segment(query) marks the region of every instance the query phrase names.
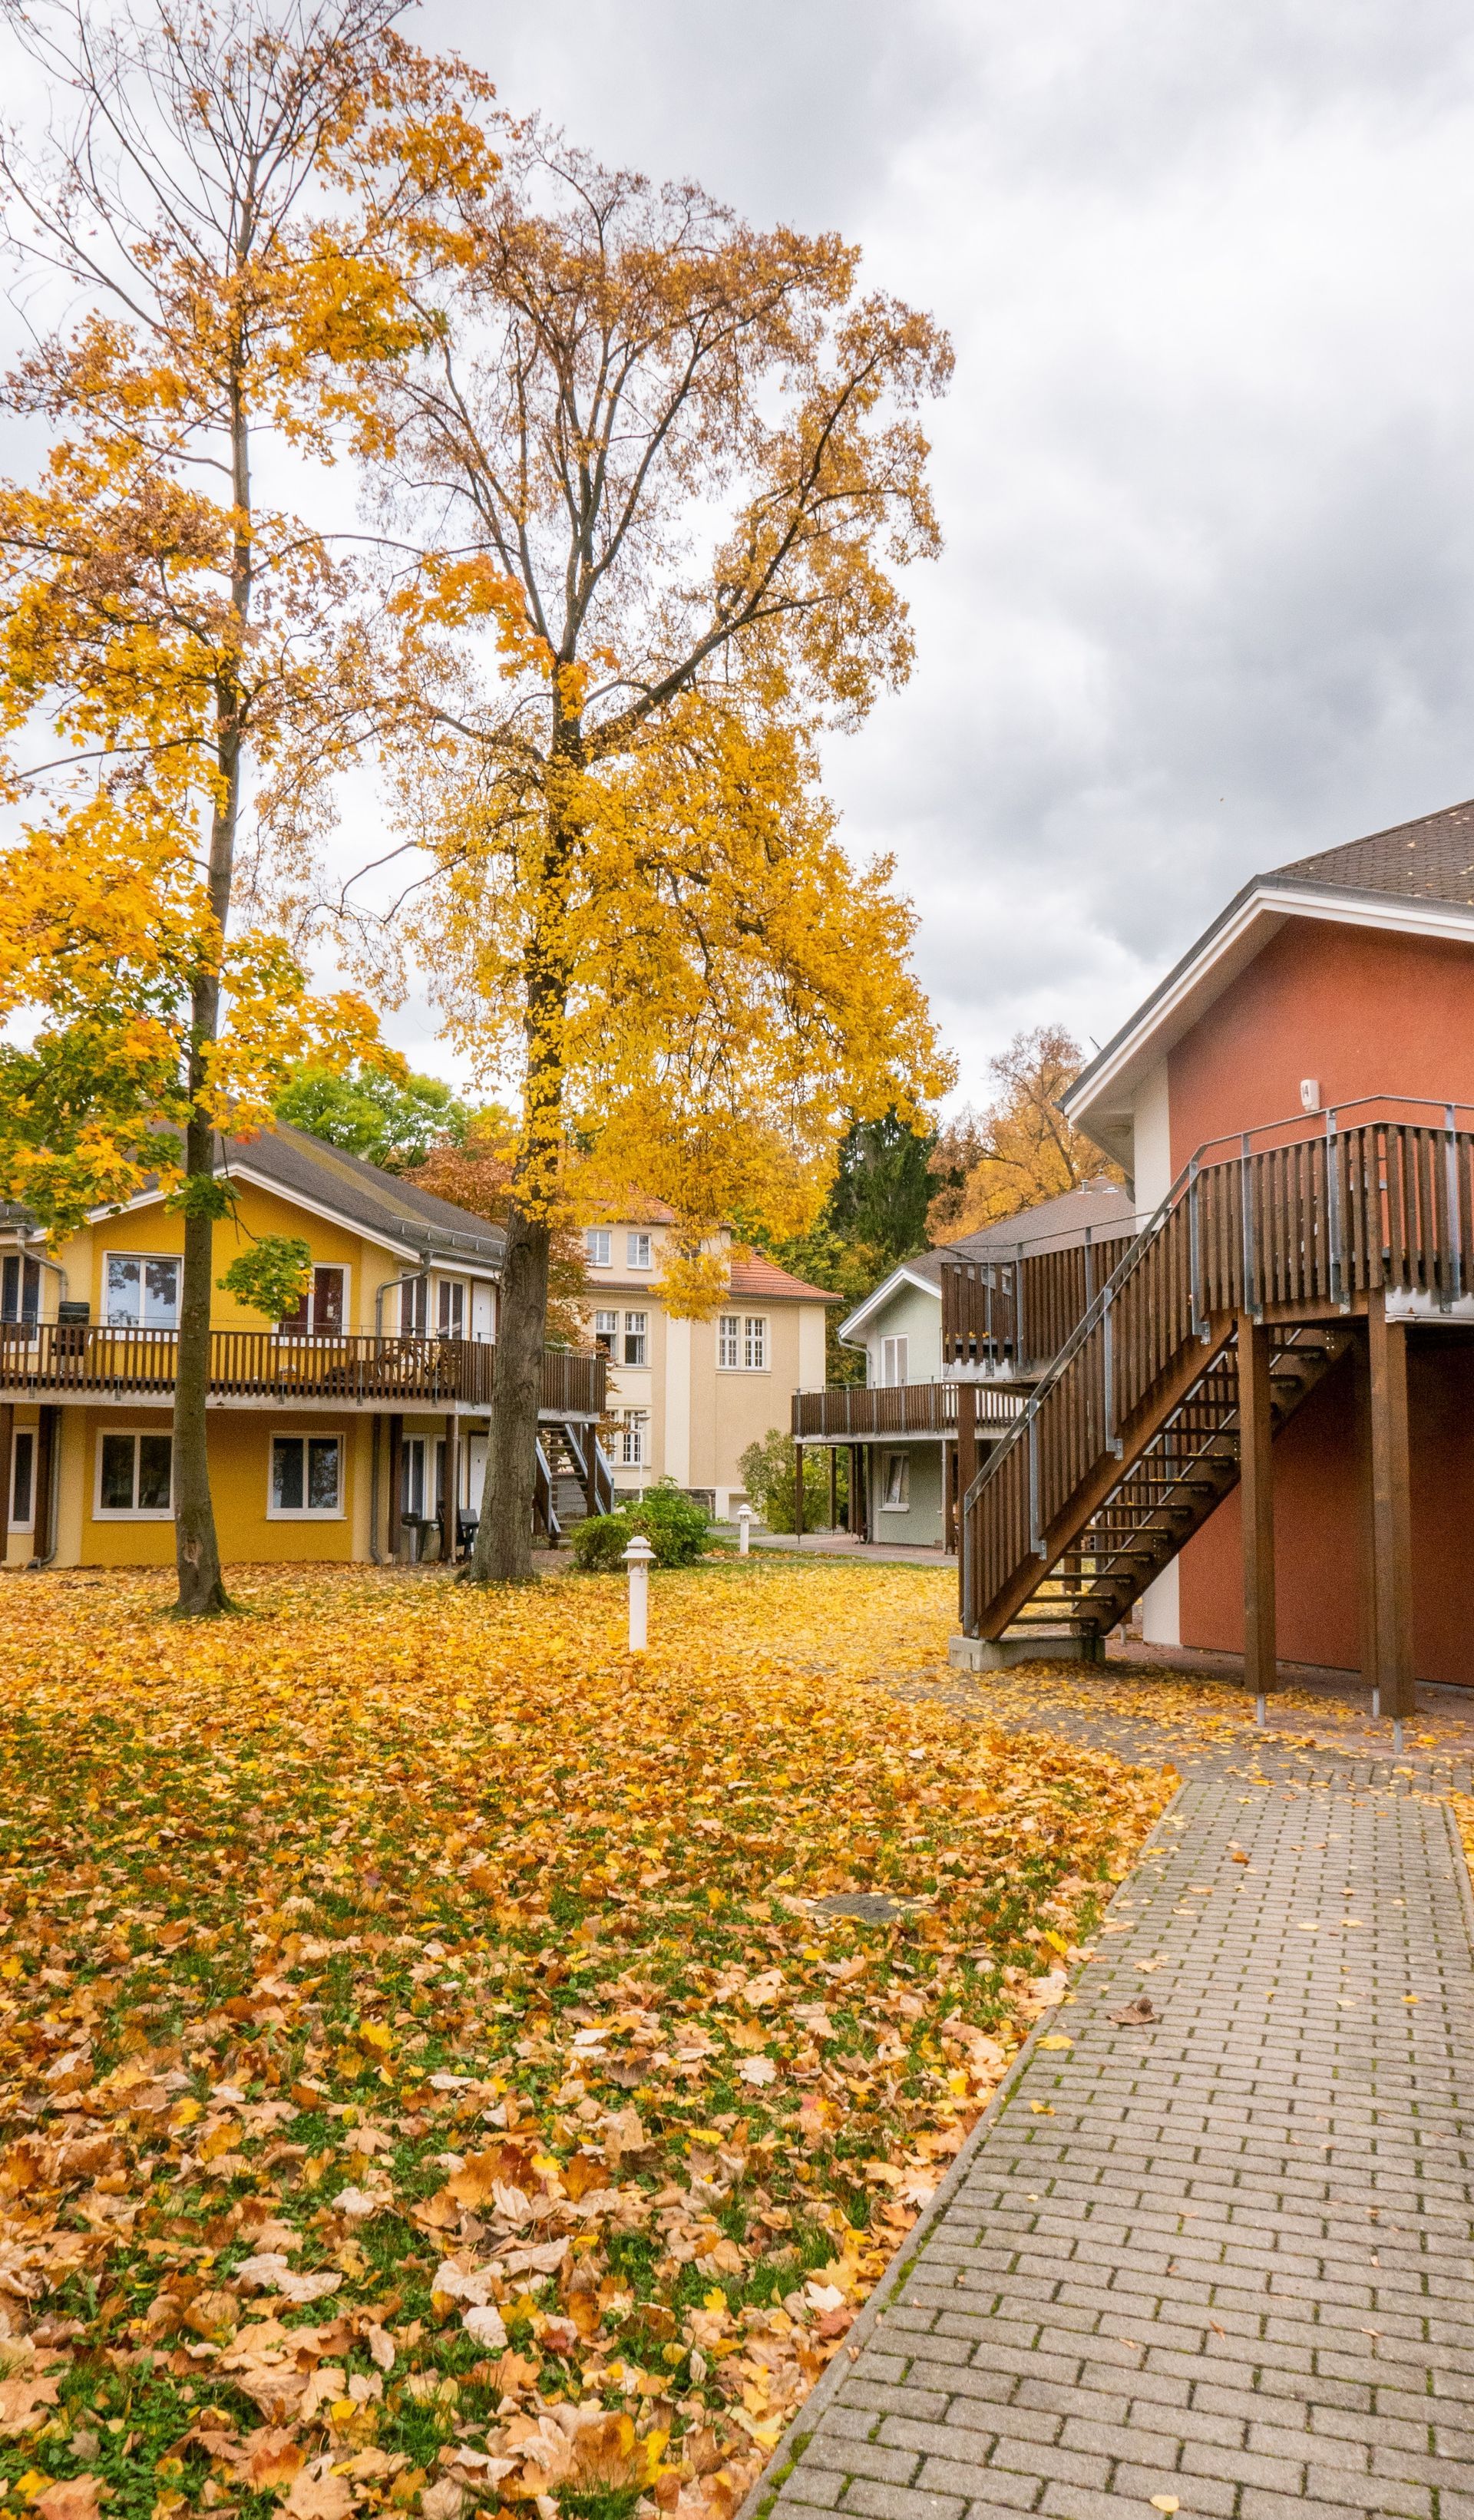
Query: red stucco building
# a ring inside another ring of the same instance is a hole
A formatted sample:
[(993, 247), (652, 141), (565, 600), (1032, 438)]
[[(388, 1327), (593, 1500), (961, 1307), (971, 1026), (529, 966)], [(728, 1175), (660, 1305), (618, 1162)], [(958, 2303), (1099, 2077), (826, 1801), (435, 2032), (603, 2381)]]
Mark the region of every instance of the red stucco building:
[[(1248, 883), (1082, 1076), (1069, 1101), (1070, 1117), (1134, 1174), (1139, 1210), (1149, 1213), (1200, 1147), (1301, 1111), (1303, 1083), (1331, 1111), (1373, 1098), (1459, 1104), (1462, 1126), (1474, 1119), (1474, 802), (1289, 864)], [(1362, 1529), (1359, 1496), (1353, 1352), (1346, 1353), (1276, 1438), (1273, 1469), (1278, 1655), (1286, 1659), (1352, 1670), (1361, 1664)], [(1474, 1329), (1456, 1321), (1451, 1314), (1415, 1325), (1407, 1352), (1414, 1662), (1419, 1678), (1474, 1685)], [(1143, 1633), (1159, 1642), (1242, 1650), (1244, 1640), (1240, 1494), (1235, 1488), (1143, 1597)]]
[(1246, 1651), (1251, 1681), (1273, 1686), (1273, 1657), (1368, 1673), (1389, 1713), (1409, 1702), (1412, 1677), (1474, 1687), (1474, 802), (1300, 860), (1250, 880), (1081, 1076), (1066, 1111), (1133, 1179), (1140, 1236), (1034, 1392), (1026, 1424), (976, 1479), (962, 1575), (964, 1636), (1005, 1641), (1049, 1614), (1095, 1646), (1106, 1618), (1139, 1597), (1148, 1640)]

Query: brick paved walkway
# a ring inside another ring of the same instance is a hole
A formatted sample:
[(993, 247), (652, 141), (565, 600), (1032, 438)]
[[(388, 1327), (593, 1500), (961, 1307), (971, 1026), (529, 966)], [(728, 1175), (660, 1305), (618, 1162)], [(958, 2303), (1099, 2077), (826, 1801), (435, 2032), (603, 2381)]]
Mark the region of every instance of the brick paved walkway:
[[(1035, 2048), (970, 2155), (958, 2187), (840, 2385), (810, 2413), (810, 2436), (776, 2496), (782, 2520), (823, 2509), (885, 2520), (953, 2520), (1001, 2508), (1096, 2520), (1111, 2501), (1244, 2520), (1378, 2513), (1474, 2520), (1474, 1985), (1466, 1880), (1449, 1808), (1407, 1775), (1333, 1762), (1322, 1790), (1248, 1778), (1222, 1760), (1199, 1766), (1110, 1912), (1111, 1927), (1053, 2026), (1074, 2041), (1067, 2052)], [(1109, 2016), (1143, 1992), (1163, 2018), (1151, 2029), (1117, 2027)]]

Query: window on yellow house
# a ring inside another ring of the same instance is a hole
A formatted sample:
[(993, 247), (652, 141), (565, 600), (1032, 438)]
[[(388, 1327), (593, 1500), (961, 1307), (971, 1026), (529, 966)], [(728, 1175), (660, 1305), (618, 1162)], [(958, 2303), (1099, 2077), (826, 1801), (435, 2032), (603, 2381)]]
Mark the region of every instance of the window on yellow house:
[(279, 1327), (283, 1334), (294, 1336), (336, 1336), (342, 1333), (344, 1323), (346, 1271), (341, 1267), (319, 1266), (314, 1268), (311, 1288), (305, 1290), (294, 1312), (283, 1318)]
[(181, 1262), (173, 1257), (108, 1253), (105, 1264), (105, 1319), (110, 1326), (171, 1328), (177, 1328)]
[(272, 1438), (269, 1518), (335, 1518), (341, 1511), (341, 1437), (335, 1435), (277, 1435)]
[(17, 1429), (14, 1436), (13, 1447), (10, 1526), (12, 1530), (26, 1530), (33, 1526), (34, 1435), (31, 1429)]
[(169, 1434), (137, 1430), (111, 1430), (100, 1434), (98, 1441), (95, 1514), (104, 1518), (168, 1519), (172, 1512), (172, 1439)]
[(645, 1367), (648, 1363), (648, 1315), (645, 1312), (628, 1311), (624, 1317), (624, 1343), (623, 1364), (628, 1367)]
[(619, 1323), (617, 1310), (596, 1310), (594, 1317), (594, 1334), (596, 1348), (611, 1359), (616, 1355)]

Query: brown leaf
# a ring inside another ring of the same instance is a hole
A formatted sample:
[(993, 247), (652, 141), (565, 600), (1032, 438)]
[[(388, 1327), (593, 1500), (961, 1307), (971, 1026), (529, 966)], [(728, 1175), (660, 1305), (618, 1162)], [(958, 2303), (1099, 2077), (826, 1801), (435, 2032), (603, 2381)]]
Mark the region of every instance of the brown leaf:
[(1134, 1999), (1126, 2005), (1110, 2014), (1111, 2022), (1125, 2026), (1143, 2026), (1160, 2021), (1162, 2016), (1155, 2010), (1150, 1996), (1144, 1993)]
[(100, 2508), (101, 2481), (93, 2474), (85, 2473), (74, 2478), (55, 2483), (35, 2498), (33, 2509), (43, 2515), (43, 2520), (95, 2520)]
[(608, 2175), (605, 2164), (582, 2149), (563, 2167), (560, 2175), (564, 2189), (569, 2198), (576, 2201), (586, 2194), (607, 2183)]
[(0, 2381), (0, 2437), (16, 2439), (35, 2428), (43, 2418), (43, 2409), (58, 2403), (58, 2379), (29, 2372)]
[(290, 2430), (264, 2425), (247, 2435), (241, 2446), (242, 2474), (245, 2482), (254, 2491), (272, 2491), (290, 2485), (305, 2464), (306, 2452)]
[(294, 2478), (285, 2505), (292, 2520), (346, 2520), (352, 2508), (352, 2493), (345, 2479), (329, 2471), (317, 2476), (304, 2467)]

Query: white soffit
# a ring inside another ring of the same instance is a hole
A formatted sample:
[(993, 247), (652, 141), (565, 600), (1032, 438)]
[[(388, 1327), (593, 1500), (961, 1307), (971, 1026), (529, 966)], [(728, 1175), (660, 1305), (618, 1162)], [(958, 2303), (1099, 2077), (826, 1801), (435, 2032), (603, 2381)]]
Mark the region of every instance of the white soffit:
[(1466, 907), (1429, 899), (1259, 880), (1238, 897), (1158, 987), (1061, 1100), (1068, 1120), (1116, 1153), (1124, 1143), (1128, 1166), (1135, 1097), (1144, 1077), (1191, 1028), (1291, 918), (1375, 928), (1403, 934), (1474, 943), (1474, 917)]

